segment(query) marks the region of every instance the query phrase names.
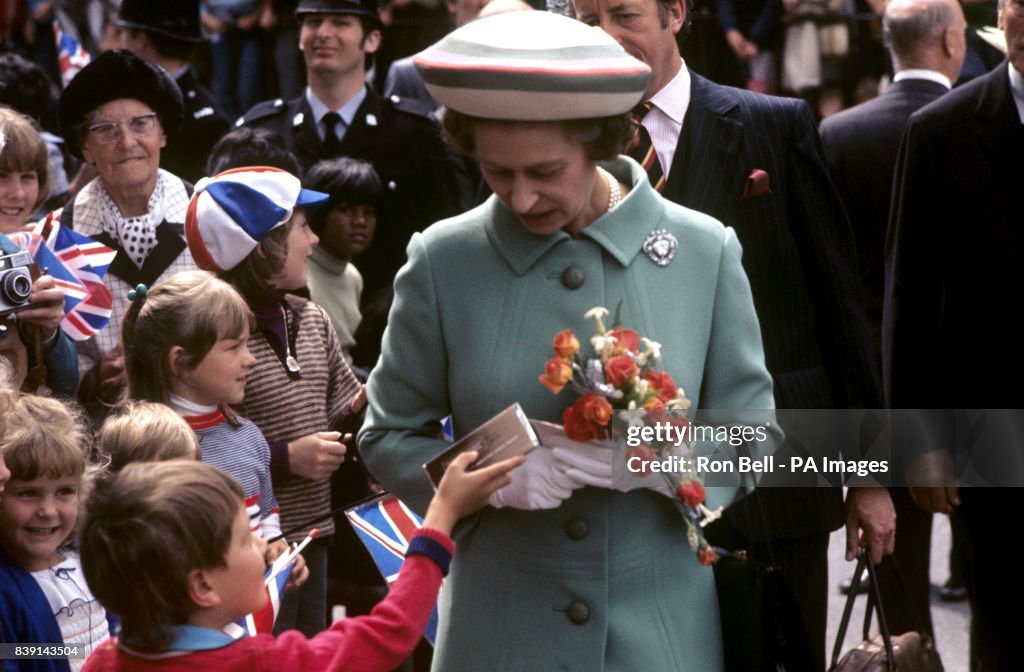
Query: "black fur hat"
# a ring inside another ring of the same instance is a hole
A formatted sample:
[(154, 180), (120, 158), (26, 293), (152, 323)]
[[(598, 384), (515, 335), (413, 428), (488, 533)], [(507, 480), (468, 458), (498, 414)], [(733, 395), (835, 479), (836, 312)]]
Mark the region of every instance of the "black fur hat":
[(76, 75), (61, 95), (58, 108), (60, 130), (69, 148), (78, 158), (82, 158), (80, 128), (90, 113), (109, 102), (120, 99), (135, 99), (149, 105), (158, 116), (170, 143), (178, 134), (183, 118), (183, 100), (179, 87), (166, 71), (137, 57), (129, 51), (118, 49), (102, 53)]

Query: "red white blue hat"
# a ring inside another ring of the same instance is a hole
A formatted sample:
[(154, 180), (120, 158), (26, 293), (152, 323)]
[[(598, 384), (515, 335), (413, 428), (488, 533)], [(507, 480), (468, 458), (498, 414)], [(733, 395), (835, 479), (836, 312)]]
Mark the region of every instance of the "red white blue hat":
[(476, 117), (507, 120), (546, 121), (613, 116), (627, 112), (640, 101), (651, 71), (648, 65), (629, 55), (608, 33), (564, 16), (544, 11), (522, 11), (500, 14), (470, 22), (415, 56), (413, 60), (429, 92), (450, 109)]
[(186, 213), (185, 232), (188, 246), (197, 265), (203, 270), (218, 272), (230, 270), (242, 262), (271, 231), (284, 224), (290, 219), (295, 208), (319, 204), (330, 198), (327, 194), (302, 188), (299, 178), (286, 171), (274, 167), (256, 166), (227, 170), (211, 178), (204, 178), (198, 182)]

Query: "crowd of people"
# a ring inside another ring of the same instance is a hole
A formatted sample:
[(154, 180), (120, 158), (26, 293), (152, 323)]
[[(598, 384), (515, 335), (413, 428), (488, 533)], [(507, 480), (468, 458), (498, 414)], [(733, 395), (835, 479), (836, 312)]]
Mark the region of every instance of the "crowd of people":
[[(124, 0), (117, 8), (90, 2), (96, 54), (55, 96), (53, 61), (0, 54), (0, 261), (0, 499), (0, 642), (81, 643), (90, 658), (4, 661), (5, 670), (119, 670), (312, 666), (316, 669), (392, 670), (413, 654), (447, 573), (435, 651), (425, 657), (439, 670), (726, 670), (728, 659), (713, 572), (698, 552), (676, 494), (657, 479), (622, 478), (619, 451), (567, 440), (479, 470), (463, 454), (434, 489), (422, 465), (444, 449), (443, 425), (460, 438), (516, 401), (530, 418), (560, 422), (568, 399), (536, 382), (558, 331), (591, 332), (589, 309), (603, 305), (654, 342), (690, 412), (788, 409), (1015, 407), (1021, 363), (1002, 297), (1020, 287), (1018, 228), (1010, 200), (1024, 146), (1024, 3), (1000, 0), (997, 20), (1009, 58), (979, 69), (971, 15), (957, 0), (891, 0), (877, 9), (892, 83), (878, 96), (826, 118), (806, 100), (766, 95), (790, 66), (769, 56), (779, 34), (784, 7), (774, 2), (719, 2), (720, 37), (746, 70), (735, 88), (695, 68), (687, 48), (701, 35), (700, 12), (684, 0), (580, 0), (542, 12), (521, 0), (449, 1), (453, 31), (413, 57), (400, 58), (386, 40), (396, 10), (372, 0), (299, 0), (294, 3)], [(934, 635), (928, 608), (932, 513), (958, 515), (972, 615), (971, 671), (1011, 669), (1018, 613), (1009, 555), (993, 543), (1000, 511), (1012, 511), (1012, 490), (955, 487), (951, 478), (910, 488), (851, 481), (848, 488), (707, 487), (700, 504), (725, 511), (702, 530), (709, 543), (779, 567), (800, 613), (810, 670), (825, 670), (829, 534), (846, 525), (846, 556), (894, 557), (907, 578), (908, 600), (888, 562), (878, 572), (889, 626)], [(40, 269), (22, 296), (15, 291), (24, 256), (64, 230), (81, 235), (112, 256), (103, 282), (110, 319), (92, 334), (68, 328), (63, 280)], [(425, 518), (388, 597), (339, 509), (386, 489)], [(263, 606), (263, 570), (316, 530), (295, 564), (272, 634), (236, 640), (222, 629)], [(933, 474), (952, 475), (962, 445), (951, 441), (924, 455)], [(212, 93), (192, 65), (197, 47), (212, 36)], [(365, 616), (328, 623), (330, 607), (339, 597)], [(270, 69), (260, 31), (282, 41)], [(54, 3), (36, 3), (30, 21), (41, 24)], [(38, 35), (3, 35), (22, 50)], [(282, 97), (259, 102), (268, 86)]]

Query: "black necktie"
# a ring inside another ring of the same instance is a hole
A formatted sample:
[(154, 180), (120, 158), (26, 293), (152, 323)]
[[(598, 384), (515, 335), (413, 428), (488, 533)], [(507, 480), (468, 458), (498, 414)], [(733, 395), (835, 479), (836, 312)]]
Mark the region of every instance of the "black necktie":
[(652, 109), (653, 104), (649, 102), (643, 102), (632, 109), (632, 117), (635, 128), (634, 136), (629, 153), (630, 157), (635, 159), (644, 169), (647, 173), (651, 184), (657, 192), (661, 193), (665, 185), (664, 173), (649, 133), (642, 123), (643, 117)]
[(329, 159), (338, 156), (340, 143), (336, 131), (336, 127), (341, 121), (340, 115), (335, 112), (329, 112), (322, 117), (325, 128), (325, 132), (323, 144), (325, 154)]

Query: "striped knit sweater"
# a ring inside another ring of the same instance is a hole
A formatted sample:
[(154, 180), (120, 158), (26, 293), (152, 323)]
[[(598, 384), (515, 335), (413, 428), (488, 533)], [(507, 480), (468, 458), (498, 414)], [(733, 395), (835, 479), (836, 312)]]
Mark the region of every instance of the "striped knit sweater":
[(270, 451), (267, 442), (255, 424), (244, 418), (235, 416), (230, 423), (218, 407), (203, 415), (182, 415), (196, 434), (200, 443), (202, 461), (216, 467), (235, 478), (242, 487), (251, 528), (266, 540), (281, 535), (280, 514), (271, 479), (269, 467)]
[[(351, 399), (358, 392), (360, 385), (343, 358), (338, 339), (324, 311), (313, 303), (290, 295), (284, 298), (289, 346), (300, 367), (299, 374), (291, 374), (285, 366), (283, 354), (275, 350), (263, 329), (254, 330), (248, 341), (248, 349), (257, 361), (247, 377), (244, 402), (236, 406), (239, 412), (255, 423), (269, 443), (290, 442), (314, 433), (331, 429), (341, 418)], [(275, 472), (274, 488), (281, 510), (281, 525), (286, 532), (298, 525), (304, 526), (288, 536), (288, 541), (300, 541), (315, 526), (322, 538), (334, 534), (334, 524), (329, 515), (331, 508), (330, 480), (311, 481), (294, 475), (278, 480)], [(310, 523), (317, 516), (323, 517)]]

